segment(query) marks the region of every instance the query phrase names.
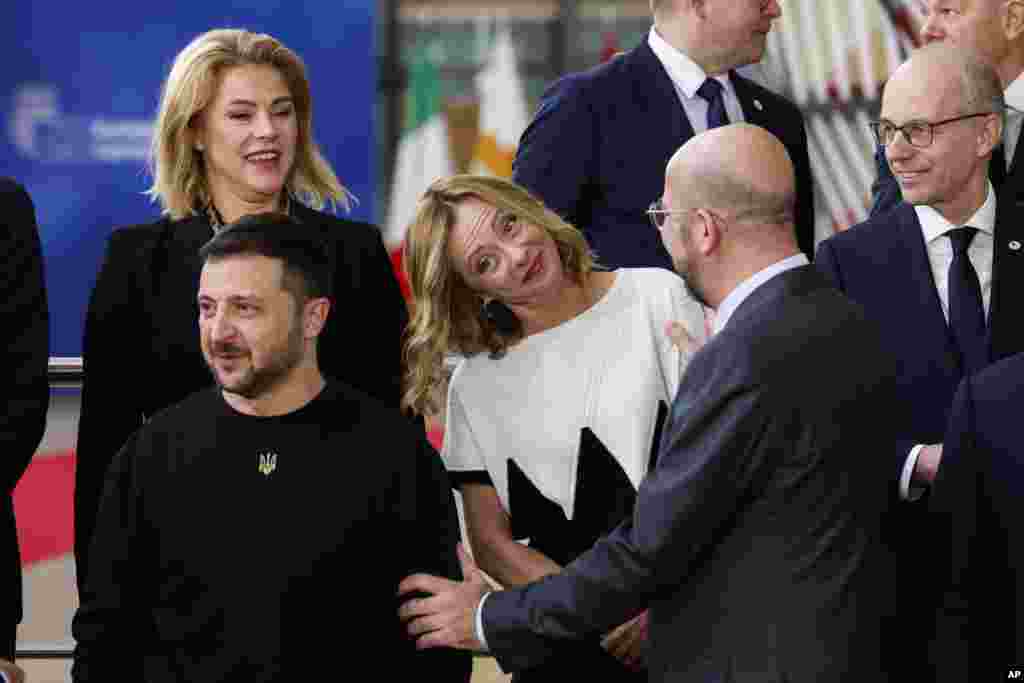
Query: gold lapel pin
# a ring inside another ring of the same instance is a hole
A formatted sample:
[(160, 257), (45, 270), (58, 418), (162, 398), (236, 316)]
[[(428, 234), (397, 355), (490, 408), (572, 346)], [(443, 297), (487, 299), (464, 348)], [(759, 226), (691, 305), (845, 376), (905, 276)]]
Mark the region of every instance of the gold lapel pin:
[(1022, 246), (1021, 242), (1017, 240), (1011, 240), (1008, 245), (1011, 250), (1015, 251), (1019, 251)]

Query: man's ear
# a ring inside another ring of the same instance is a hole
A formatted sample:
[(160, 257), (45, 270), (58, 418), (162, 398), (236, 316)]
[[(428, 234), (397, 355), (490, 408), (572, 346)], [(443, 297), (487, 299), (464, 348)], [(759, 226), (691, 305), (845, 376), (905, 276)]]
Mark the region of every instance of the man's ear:
[(1015, 41), (1024, 36), (1024, 0), (1010, 0), (1005, 3), (1006, 10), (1003, 16), (1003, 26), (1004, 34), (1009, 41)]
[(303, 327), (304, 337), (308, 339), (314, 338), (320, 335), (324, 328), (330, 312), (331, 303), (329, 299), (325, 297), (309, 299), (304, 305), (303, 318)]
[(991, 153), (1002, 141), (1004, 121), (1004, 117), (1000, 115), (991, 115), (986, 117), (981, 136), (979, 153), (983, 156)]
[(722, 232), (724, 227), (715, 213), (707, 209), (696, 209), (697, 219), (691, 222), (691, 238), (702, 255), (707, 256), (717, 249), (721, 242), (723, 236)]

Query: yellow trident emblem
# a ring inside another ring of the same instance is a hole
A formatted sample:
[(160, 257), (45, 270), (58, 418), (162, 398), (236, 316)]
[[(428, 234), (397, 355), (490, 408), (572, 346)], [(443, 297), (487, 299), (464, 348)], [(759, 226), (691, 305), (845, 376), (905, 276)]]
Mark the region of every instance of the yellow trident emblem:
[(259, 461), (258, 470), (262, 475), (269, 476), (276, 468), (278, 454), (269, 453), (267, 454), (259, 455)]

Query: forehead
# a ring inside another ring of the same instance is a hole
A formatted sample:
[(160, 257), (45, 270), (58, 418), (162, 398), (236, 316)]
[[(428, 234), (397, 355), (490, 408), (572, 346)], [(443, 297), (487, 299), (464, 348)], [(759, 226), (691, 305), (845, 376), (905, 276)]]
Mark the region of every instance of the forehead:
[(933, 121), (960, 114), (961, 102), (962, 98), (957, 74), (927, 65), (899, 71), (891, 78), (884, 91), (881, 112), (881, 117), (897, 123), (918, 119)]
[(455, 206), (454, 213), (455, 220), (451, 230), (449, 241), (449, 254), (459, 262), (472, 250), (480, 246), (488, 244), (496, 238), (493, 232), (490, 228), (497, 211), (494, 206), (476, 197), (468, 197), (458, 202)]
[(224, 105), (236, 100), (241, 100), (259, 103), (272, 101), (284, 97), (291, 97), (290, 90), (283, 74), (273, 66), (261, 64), (245, 64), (226, 68), (220, 76), (214, 99), (215, 104)]
[(199, 295), (218, 299), (239, 296), (261, 297), (266, 298), (284, 291), (282, 287), (282, 264), (280, 260), (257, 254), (239, 254), (206, 261), (200, 274)]

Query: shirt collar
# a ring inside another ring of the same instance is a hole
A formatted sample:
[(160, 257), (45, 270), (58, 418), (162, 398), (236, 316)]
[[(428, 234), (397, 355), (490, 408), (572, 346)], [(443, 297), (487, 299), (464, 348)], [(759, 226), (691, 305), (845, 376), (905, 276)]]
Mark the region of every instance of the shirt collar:
[(716, 310), (713, 332), (717, 333), (723, 329), (732, 315), (743, 302), (759, 287), (777, 275), (788, 270), (809, 264), (808, 258), (802, 253), (797, 253), (759, 271), (741, 283), (729, 293)]
[[(1021, 112), (1024, 112), (1024, 74), (1017, 77), (1004, 91), (1004, 97), (1006, 104)], [(1010, 110), (1007, 114), (1014, 115), (1018, 113)]]
[[(689, 99), (697, 98), (697, 91), (708, 77), (700, 66), (684, 53), (672, 46), (660, 36), (653, 25), (648, 34), (648, 44), (666, 70), (671, 80), (683, 93)], [(715, 77), (730, 94), (733, 90), (728, 74), (722, 74)]]
[[(946, 234), (949, 230), (960, 227), (951, 223), (936, 210), (930, 206), (919, 205), (914, 208), (921, 226), (924, 237), (926, 243), (930, 243)], [(981, 206), (963, 225), (973, 227), (989, 235), (994, 235), (994, 230), (996, 215), (996, 195), (990, 181), (986, 190), (987, 194), (985, 200)]]

